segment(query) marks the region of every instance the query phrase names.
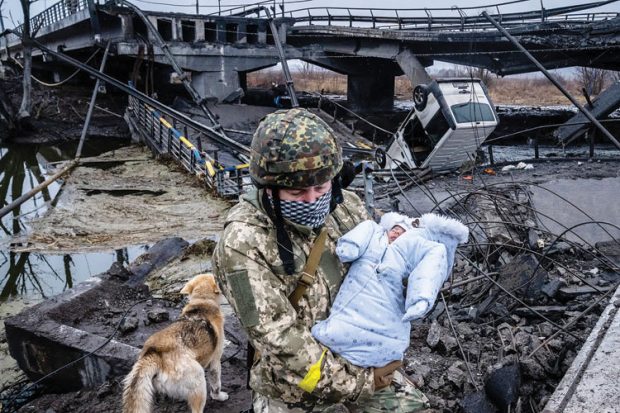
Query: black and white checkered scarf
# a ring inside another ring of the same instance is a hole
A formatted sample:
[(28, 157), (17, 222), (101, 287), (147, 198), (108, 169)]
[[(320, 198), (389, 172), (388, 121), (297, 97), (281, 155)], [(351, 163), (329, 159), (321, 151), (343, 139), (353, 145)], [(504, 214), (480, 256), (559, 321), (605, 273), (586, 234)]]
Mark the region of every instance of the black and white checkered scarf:
[(294, 201), (284, 200), (280, 200), (282, 216), (286, 219), (297, 224), (308, 226), (314, 228), (321, 226), (325, 221), (326, 218), (330, 211), (331, 190), (313, 202)]

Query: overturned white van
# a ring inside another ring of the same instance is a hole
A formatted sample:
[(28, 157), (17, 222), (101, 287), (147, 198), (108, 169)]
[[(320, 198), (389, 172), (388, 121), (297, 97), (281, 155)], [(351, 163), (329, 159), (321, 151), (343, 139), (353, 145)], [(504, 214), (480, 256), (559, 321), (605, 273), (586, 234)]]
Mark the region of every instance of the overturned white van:
[(426, 85), (418, 85), (413, 89), (414, 106), (388, 144), (384, 153), (377, 153), (377, 162), (383, 167), (390, 169), (406, 166), (411, 169), (429, 167), (436, 172), (459, 168), (464, 162), (475, 159), (475, 153), (482, 143), (498, 124), (498, 118), (485, 86), (480, 79), (464, 78), (434, 80)]

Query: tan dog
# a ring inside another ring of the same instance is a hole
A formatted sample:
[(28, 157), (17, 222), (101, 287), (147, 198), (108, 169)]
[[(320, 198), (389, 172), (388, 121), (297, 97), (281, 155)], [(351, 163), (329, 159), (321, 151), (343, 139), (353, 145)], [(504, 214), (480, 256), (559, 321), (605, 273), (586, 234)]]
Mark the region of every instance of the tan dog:
[(147, 413), (151, 411), (154, 393), (159, 392), (174, 398), (187, 400), (192, 413), (202, 413), (207, 400), (207, 388), (204, 369), (207, 368), (207, 375), (212, 399), (223, 401), (228, 400), (228, 394), (221, 391), (221, 356), (223, 351), (224, 331), (224, 317), (220, 309), (220, 292), (211, 273), (194, 276), (180, 292), (189, 295), (189, 302), (183, 309), (178, 321), (149, 337), (145, 343), (138, 360), (124, 381), (123, 404), (123, 413)]

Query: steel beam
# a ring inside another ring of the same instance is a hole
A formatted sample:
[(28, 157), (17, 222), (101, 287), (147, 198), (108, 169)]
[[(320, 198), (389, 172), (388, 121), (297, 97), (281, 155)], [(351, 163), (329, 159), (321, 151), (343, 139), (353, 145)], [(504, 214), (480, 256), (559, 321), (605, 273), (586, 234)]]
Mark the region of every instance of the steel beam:
[[(85, 121), (83, 127), (79, 143), (76, 152), (75, 159), (79, 160), (81, 156), (83, 146), (87, 133), (89, 127), (97, 96), (101, 81), (99, 78), (97, 78), (91, 97)], [(110, 46), (111, 41), (108, 41), (105, 50), (99, 70), (102, 74), (105, 68), (109, 52)]]
[(544, 66), (522, 46), (516, 38), (515, 38), (489, 15), (485, 10), (482, 14), (494, 26), (514, 45), (522, 52), (525, 54), (528, 59), (532, 61), (541, 72), (566, 96), (590, 121), (613, 143), (620, 149), (620, 144), (608, 130), (586, 109), (548, 72)]

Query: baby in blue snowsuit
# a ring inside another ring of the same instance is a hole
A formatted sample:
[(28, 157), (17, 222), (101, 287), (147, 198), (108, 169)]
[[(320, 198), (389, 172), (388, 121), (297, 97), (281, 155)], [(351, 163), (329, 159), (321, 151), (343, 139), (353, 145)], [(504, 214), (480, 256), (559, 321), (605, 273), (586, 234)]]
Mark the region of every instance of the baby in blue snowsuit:
[[(313, 326), (312, 333), (320, 342), (355, 365), (366, 367), (376, 367), (383, 366), (394, 360), (402, 360), (405, 351), (409, 344), (411, 321), (422, 317), (432, 308), (441, 287), (450, 274), (457, 245), (467, 241), (469, 232), (466, 226), (456, 220), (433, 214), (425, 214), (417, 220), (395, 213), (386, 213), (379, 224), (366, 220), (339, 239), (336, 251), (342, 262), (353, 262), (334, 302), (329, 317)], [(406, 298), (403, 292), (403, 282), (408, 280)]]

